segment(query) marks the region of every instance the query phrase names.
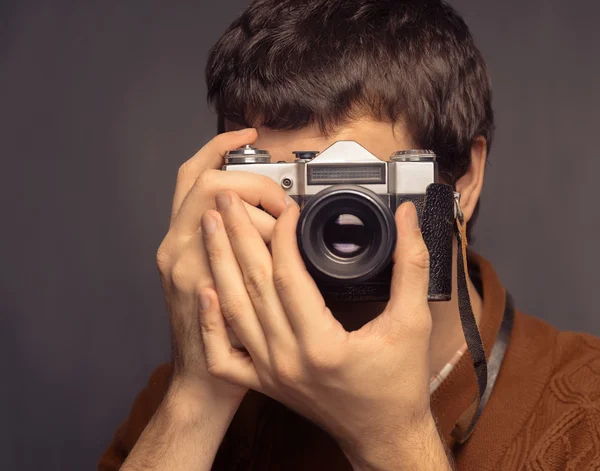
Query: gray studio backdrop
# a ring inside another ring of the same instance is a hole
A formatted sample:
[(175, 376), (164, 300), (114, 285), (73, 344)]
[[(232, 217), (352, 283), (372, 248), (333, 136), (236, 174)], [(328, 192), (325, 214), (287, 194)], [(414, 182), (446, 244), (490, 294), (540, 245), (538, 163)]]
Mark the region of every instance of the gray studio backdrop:
[[(91, 470), (153, 367), (169, 357), (168, 324), (153, 257), (166, 229), (177, 167), (214, 135), (215, 118), (205, 105), (203, 71), (208, 49), (246, 2), (242, 0), (180, 2), (97, 2), (39, 1), (0, 4), (0, 133), (2, 222), (1, 227), (0, 339), (2, 364), (0, 391), (0, 468), (4, 470)], [(494, 82), (498, 132), (486, 178), (482, 212), (477, 231), (479, 251), (492, 261), (521, 308), (560, 327), (600, 334), (600, 320), (597, 307), (600, 221), (597, 184), (600, 165), (597, 148), (600, 118), (599, 3), (583, 0), (456, 0), (488, 61)]]

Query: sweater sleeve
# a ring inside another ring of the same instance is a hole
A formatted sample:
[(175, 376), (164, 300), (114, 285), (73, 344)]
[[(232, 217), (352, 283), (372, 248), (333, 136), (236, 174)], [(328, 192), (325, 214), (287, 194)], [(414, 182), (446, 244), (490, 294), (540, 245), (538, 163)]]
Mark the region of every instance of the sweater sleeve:
[(167, 391), (173, 367), (164, 363), (153, 372), (146, 387), (138, 394), (126, 419), (118, 428), (110, 444), (99, 460), (97, 467), (98, 471), (114, 471), (119, 470), (162, 401)]

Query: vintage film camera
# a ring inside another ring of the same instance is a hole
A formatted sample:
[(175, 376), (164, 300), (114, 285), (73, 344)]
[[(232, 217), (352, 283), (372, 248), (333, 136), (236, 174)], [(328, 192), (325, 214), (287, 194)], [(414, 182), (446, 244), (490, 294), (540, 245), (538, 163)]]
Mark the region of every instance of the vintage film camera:
[(389, 299), (392, 268), (392, 259), (397, 237), (394, 212), (404, 201), (412, 201), (416, 207), (423, 236), (430, 254), (430, 280), (428, 297), (429, 301), (446, 301), (451, 298), (452, 280), (452, 247), (458, 194), (449, 185), (438, 183), (436, 154), (425, 150), (407, 150), (394, 153), (388, 162), (380, 160), (355, 141), (338, 141), (319, 154), (312, 151), (295, 151), (296, 161), (271, 163), (269, 152), (248, 146), (227, 153), (222, 170), (251, 172), (267, 176), (275, 181), (299, 204), (301, 211), (297, 232), (299, 249), (308, 269), (327, 301), (385, 301)]

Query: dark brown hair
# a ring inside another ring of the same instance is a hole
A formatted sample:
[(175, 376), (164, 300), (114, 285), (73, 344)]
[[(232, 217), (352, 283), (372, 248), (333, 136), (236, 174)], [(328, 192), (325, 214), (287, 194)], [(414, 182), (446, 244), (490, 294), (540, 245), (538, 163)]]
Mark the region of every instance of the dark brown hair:
[(228, 120), (244, 126), (265, 126), (273, 129), (292, 130), (316, 124), (326, 134), (356, 117), (366, 115), (384, 121), (404, 123), (418, 147), (434, 150), (439, 157), (440, 173), (452, 184), (469, 169), (471, 145), (478, 135), (486, 138), (489, 152), (494, 130), (490, 82), (484, 61), (464, 21), (452, 7), (440, 0), (256, 0), (235, 20), (211, 50), (206, 69), (209, 102), (215, 107), (221, 121)]

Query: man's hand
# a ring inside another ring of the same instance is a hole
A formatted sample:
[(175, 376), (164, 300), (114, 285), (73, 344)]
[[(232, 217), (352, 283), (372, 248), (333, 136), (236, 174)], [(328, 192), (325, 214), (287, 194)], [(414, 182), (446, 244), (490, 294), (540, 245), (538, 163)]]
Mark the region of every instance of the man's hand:
[[(158, 250), (157, 259), (171, 327), (174, 371), (169, 391), (123, 466), (123, 470), (156, 469), (166, 470), (193, 469), (211, 469), (218, 448), (234, 414), (247, 390), (245, 385), (232, 384), (210, 375), (207, 370), (198, 320), (200, 291), (214, 286), (203, 243), (200, 222), (201, 215), (215, 206), (215, 193), (232, 188), (243, 198), (249, 223), (262, 240), (269, 243), (276, 219), (254, 206), (260, 205), (276, 217), (286, 206), (285, 193), (277, 183), (267, 177), (243, 172), (222, 172), (216, 169), (221, 167), (226, 152), (254, 142), (257, 136), (255, 129), (219, 134), (181, 167), (178, 174), (169, 230)], [(232, 355), (242, 357), (242, 353), (233, 349), (225, 329), (225, 325), (222, 321), (219, 327), (225, 336), (219, 340), (228, 345)]]
[(279, 215), (286, 206), (285, 193), (274, 181), (264, 176), (243, 172), (223, 172), (218, 170), (222, 165), (225, 152), (254, 142), (257, 136), (254, 128), (218, 135), (179, 169), (172, 210), (170, 228), (157, 253), (157, 259), (171, 326), (174, 374), (173, 382), (186, 389), (201, 388), (205, 394), (208, 387), (215, 397), (231, 396), (234, 400), (243, 398), (245, 388), (226, 383), (208, 374), (202, 351), (202, 341), (198, 324), (199, 292), (214, 285), (202, 239), (202, 232), (200, 228), (200, 218), (207, 210), (215, 208), (215, 194), (226, 189), (235, 189), (242, 199), (250, 217), (250, 223), (263, 240), (269, 241), (275, 224), (275, 219), (254, 206), (260, 205), (274, 215)]
[[(271, 255), (239, 197), (234, 191), (217, 193), (216, 200), (218, 211), (207, 211), (202, 218), (204, 240), (216, 288), (204, 288), (202, 295), (204, 301), (200, 321), (208, 371), (215, 377), (262, 392), (286, 405), (322, 427), (336, 439), (356, 469), (445, 469), (449, 466), (430, 411), (429, 396), (429, 351), (431, 315), (427, 304), (429, 257), (419, 229), (414, 204), (404, 204), (396, 213), (398, 244), (395, 252), (391, 299), (383, 313), (358, 331), (348, 333), (326, 306), (316, 285), (306, 270), (298, 250), (295, 231), (299, 213), (297, 205), (291, 201), (277, 221), (271, 242)], [(223, 318), (229, 323), (250, 354), (242, 357), (228, 345)]]

